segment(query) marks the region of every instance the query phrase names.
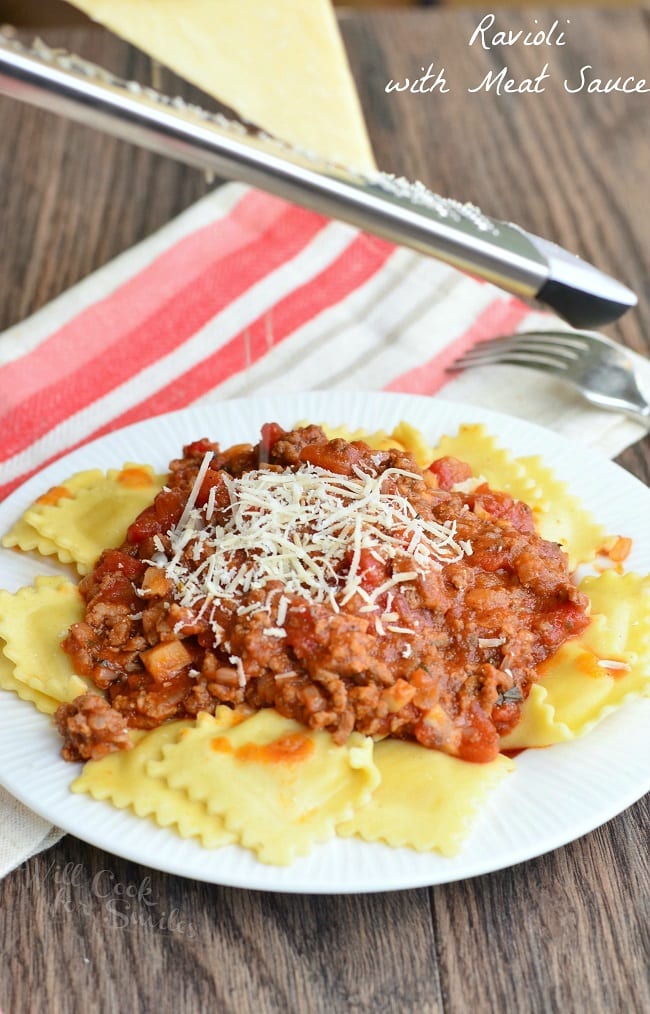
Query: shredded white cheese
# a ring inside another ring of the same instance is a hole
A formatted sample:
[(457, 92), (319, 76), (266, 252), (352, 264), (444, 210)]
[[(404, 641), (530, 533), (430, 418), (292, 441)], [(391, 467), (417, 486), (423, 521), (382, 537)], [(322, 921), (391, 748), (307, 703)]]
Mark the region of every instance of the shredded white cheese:
[[(378, 598), (388, 593), (385, 613), (374, 618), (377, 633), (384, 635), (383, 622), (399, 619), (393, 609), (393, 589), (458, 560), (472, 551), (468, 542), (456, 540), (456, 522), (439, 523), (421, 518), (408, 498), (397, 491), (394, 480), (399, 477), (423, 481), (419, 475), (393, 467), (378, 475), (358, 469), (354, 476), (343, 476), (306, 464), (294, 471), (252, 470), (236, 478), (221, 473), (231, 503), (218, 511), (211, 492), (204, 507), (195, 506), (212, 454), (206, 453), (180, 520), (168, 533), (170, 549), (166, 555), (158, 544), (160, 563), (173, 585), (175, 601), (186, 607), (236, 601), (251, 592), (269, 593), (262, 602), (238, 605), (238, 614), (265, 610), (272, 620), (264, 635), (281, 638), (287, 635), (284, 628), (292, 594), (314, 603), (326, 603), (336, 611), (357, 594), (365, 603), (361, 610), (379, 613)], [(389, 576), (369, 592), (364, 587), (364, 553), (382, 565)], [(391, 630), (410, 635), (411, 629), (391, 626)], [(233, 656), (241, 681), (246, 677)]]
[(280, 681), (292, 678), (298, 675), (295, 670), (288, 670), (281, 673), (277, 673), (274, 677), (275, 681)]
[(454, 483), (451, 488), (452, 492), (468, 493), (473, 493), (480, 485), (485, 484), (487, 480), (481, 476), (473, 476), (461, 482)]
[(204, 478), (206, 474), (213, 456), (213, 451), (208, 451), (204, 456), (195, 481), (180, 519), (177, 526), (177, 531), (183, 531), (187, 529), (188, 522), (197, 499)]
[(631, 671), (631, 666), (627, 663), (623, 661), (603, 659), (599, 659), (597, 663), (598, 666), (607, 669), (625, 671)]
[(506, 643), (506, 637), (480, 638), (479, 636), (478, 641), (478, 647), (481, 649), (497, 647), (501, 646)]
[(236, 668), (238, 675), (238, 683), (240, 687), (244, 687), (246, 684), (246, 675), (243, 666), (242, 659), (238, 656), (234, 655), (230, 655), (229, 658), (230, 663)]

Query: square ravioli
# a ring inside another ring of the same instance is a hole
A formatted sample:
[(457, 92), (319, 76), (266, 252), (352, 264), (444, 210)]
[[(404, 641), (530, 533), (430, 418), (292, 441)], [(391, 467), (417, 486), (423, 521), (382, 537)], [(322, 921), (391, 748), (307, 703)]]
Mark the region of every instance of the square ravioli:
[(631, 573), (620, 575), (612, 570), (599, 575), (586, 577), (580, 586), (589, 597), (592, 610), (591, 622), (580, 636), (567, 642), (541, 668), (541, 681), (533, 686), (523, 707), (521, 721), (502, 741), (503, 748), (543, 747), (584, 735), (625, 700), (650, 694), (650, 577)]
[[(253, 511), (248, 563), (255, 565), (264, 518), (268, 539), (275, 533), (286, 553), (287, 513), (277, 532), (271, 524), (279, 504), (279, 486), (266, 500), (259, 489), (283, 471), (272, 456), (274, 443), (288, 436), (275, 424), (267, 424), (259, 451), (241, 444), (224, 451), (204, 438), (183, 451), (187, 461), (173, 461), (169, 477), (156, 476), (150, 466), (127, 464), (120, 470), (79, 472), (42, 495), (4, 537), (2, 544), (76, 563), (79, 573), (88, 574), (103, 550), (117, 548), (129, 530), (126, 548), (136, 563), (128, 575), (129, 636), (142, 634), (143, 649), (102, 693), (107, 704), (138, 720), (161, 691), (190, 702), (186, 709), (156, 713), (160, 726), (143, 733), (127, 717), (133, 747), (87, 763), (71, 787), (213, 848), (237, 842), (263, 862), (284, 866), (335, 834), (450, 856), (457, 854), (487, 796), (515, 766), (497, 750), (544, 746), (581, 736), (626, 700), (650, 693), (650, 577), (622, 573), (622, 566), (584, 580), (576, 591), (574, 574), (568, 572), (567, 604), (580, 600), (585, 627), (532, 669), (529, 684), (499, 689), (499, 706), (524, 708), (512, 733), (495, 730), (493, 759), (453, 756), (435, 739), (432, 748), (402, 739), (395, 715), (423, 708), (424, 725), (441, 736), (450, 735), (421, 655), (431, 643), (417, 642), (418, 539), (412, 534), (395, 549), (415, 565), (396, 568), (382, 550), (395, 536), (393, 522), (362, 546), (375, 515), (358, 524), (347, 556), (327, 570), (330, 597), (314, 603), (314, 624), (306, 623), (311, 584), (266, 591), (251, 580), (232, 607), (219, 579), (225, 575), (243, 583), (243, 558), (219, 560), (232, 508), (241, 502)], [(565, 570), (602, 552), (617, 564), (625, 556), (608, 551), (606, 534), (538, 457), (514, 457), (480, 426), (466, 425), (434, 446), (404, 422), (388, 433), (325, 427), (325, 438), (337, 438), (334, 457), (306, 455), (303, 472), (319, 468), (329, 477), (328, 496), (338, 498), (333, 522), (346, 514), (340, 489), (368, 483), (392, 453), (392, 472), (406, 482), (424, 481), (417, 504), (439, 491), (476, 505), (475, 485), (487, 481), (495, 501), (502, 492), (525, 503), (527, 525), (551, 543), (561, 543), (571, 560), (553, 546)], [(60, 578), (38, 578), (33, 587), (0, 594), (0, 688), (12, 691), (47, 714), (95, 686), (77, 675), (60, 644), (71, 626), (84, 618), (84, 604), (75, 586)], [(320, 699), (345, 690), (361, 715), (390, 723), (386, 728), (360, 724), (342, 747), (333, 742), (337, 729), (307, 728), (299, 709), (305, 673), (324, 646), (331, 650), (325, 667), (319, 654), (315, 688)], [(503, 633), (490, 612), (475, 637), (464, 624), (458, 643), (471, 648), (483, 671), (512, 673), (509, 653), (523, 639), (509, 628)], [(490, 553), (481, 555), (479, 524), (466, 540), (467, 515), (457, 511), (450, 520), (462, 527), (455, 571), (476, 567), (494, 593)], [(158, 532), (131, 523), (167, 483), (162, 499), (182, 488), (177, 527), (169, 513), (156, 513)], [(385, 644), (393, 645), (385, 660), (397, 684), (375, 702), (368, 679)], [(98, 667), (115, 649), (99, 609), (94, 620), (89, 612)], [(219, 562), (211, 584), (192, 593), (212, 526), (216, 529), (210, 552)], [(346, 670), (345, 620), (356, 648), (374, 638), (358, 674)], [(289, 452), (323, 440), (293, 435), (278, 455), (284, 469), (298, 469)], [(118, 551), (96, 583), (106, 582), (106, 605), (114, 603), (111, 569), (124, 565)], [(321, 614), (337, 593), (332, 580), (351, 583), (327, 624)], [(315, 496), (315, 532), (321, 541), (329, 504)], [(293, 479), (299, 506), (312, 509), (307, 479)], [(444, 556), (429, 577), (432, 601), (449, 560)], [(363, 442), (379, 453), (354, 466)], [(261, 675), (268, 675), (258, 696), (244, 696)], [(246, 484), (263, 457), (264, 465), (254, 489)], [(448, 678), (451, 655), (439, 665), (438, 681)], [(452, 477), (460, 461), (475, 478)], [(440, 475), (432, 461), (456, 457)], [(420, 477), (400, 452), (410, 453), (423, 472)], [(90, 577), (80, 587), (99, 594)], [(485, 521), (485, 509), (479, 502), (475, 517)], [(357, 491), (373, 506), (366, 487)]]
[(44, 555), (56, 555), (62, 563), (75, 563), (80, 574), (85, 574), (90, 570), (104, 548), (116, 548), (123, 540), (129, 525), (142, 510), (151, 503), (164, 484), (165, 477), (156, 475), (150, 466), (127, 462), (121, 470), (111, 469), (105, 474), (98, 470), (80, 472), (51, 489), (31, 505), (3, 539), (3, 545), (29, 551), (34, 549)]
[(104, 476), (99, 468), (76, 473), (61, 483), (49, 489), (35, 500), (6, 534), (2, 537), (1, 544), (6, 548), (17, 548), (25, 552), (34, 551), (44, 556), (56, 555), (60, 562), (65, 563), (75, 562), (70, 552), (57, 544), (54, 540), (41, 534), (27, 518), (27, 514), (32, 518), (38, 517), (46, 507), (55, 506), (62, 500), (74, 498), (81, 490), (91, 488)]
[(13, 594), (0, 590), (0, 639), (4, 639), (4, 654), (14, 666), (12, 675), (15, 680), (58, 702), (68, 702), (88, 690), (88, 683), (74, 671), (70, 658), (59, 648), (71, 625), (83, 619), (83, 604), (76, 586), (60, 577), (38, 577), (33, 586), (25, 587)]
[(30, 702), (41, 712), (47, 714), (54, 714), (60, 702), (16, 679), (14, 675), (14, 665), (4, 653), (4, 642), (0, 641), (0, 689), (11, 691), (23, 700)]
[(487, 433), (482, 424), (461, 425), (456, 436), (444, 436), (433, 450), (433, 457), (448, 456), (456, 457), (470, 466), (474, 475), (482, 477), (492, 488), (505, 491), (516, 499), (526, 502), (533, 511), (536, 529), (542, 538), (559, 543), (568, 555), (571, 569), (594, 559), (606, 539), (606, 532), (569, 492), (565, 484), (557, 479), (538, 457), (516, 458), (498, 444), (497, 440)]
[(379, 775), (372, 758), (373, 748), (372, 740), (353, 733), (344, 746), (337, 746), (328, 733), (310, 730), (268, 708), (226, 731), (208, 714), (200, 715), (196, 727), (185, 731), (177, 743), (164, 748), (162, 761), (149, 763), (148, 773), (164, 778), (171, 788), (184, 790), (193, 799), (205, 803), (209, 812), (223, 817), (227, 829), (235, 834), (242, 845), (254, 851), (262, 862), (285, 866), (298, 856), (307, 854), (315, 843), (327, 840), (334, 835), (336, 825), (351, 816), (355, 808), (366, 803), (379, 782)]
[[(202, 802), (192, 800), (185, 791), (170, 787), (165, 780), (148, 772), (149, 761), (161, 760), (165, 747), (176, 742), (183, 732), (192, 728), (191, 721), (173, 721), (147, 733), (133, 732), (134, 747), (130, 750), (115, 752), (99, 760), (86, 762), (81, 775), (71, 784), (72, 791), (78, 793), (85, 792), (97, 800), (107, 800), (120, 809), (130, 807), (138, 817), (150, 817), (161, 827), (174, 827), (183, 838), (197, 836), (205, 848), (215, 848), (235, 842), (237, 837), (226, 829), (222, 817), (209, 813)], [(215, 719), (215, 729), (229, 729), (236, 721), (236, 714), (226, 707), (220, 709)]]
[(374, 759), (381, 777), (380, 784), (367, 804), (357, 809), (351, 818), (337, 826), (337, 834), (345, 837), (355, 835), (367, 841), (382, 841), (393, 847), (408, 846), (420, 851), (434, 850), (449, 857), (457, 854), (485, 797), (515, 766), (513, 761), (503, 755), (488, 764), (474, 764), (407, 742), (386, 739), (375, 745)]

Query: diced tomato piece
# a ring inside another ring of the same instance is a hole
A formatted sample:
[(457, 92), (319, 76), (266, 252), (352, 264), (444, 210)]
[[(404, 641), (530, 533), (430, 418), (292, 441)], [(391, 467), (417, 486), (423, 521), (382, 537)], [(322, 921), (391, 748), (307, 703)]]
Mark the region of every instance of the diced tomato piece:
[(107, 573), (104, 577), (101, 586), (101, 596), (102, 600), (116, 604), (125, 605), (132, 609), (136, 605), (138, 601), (134, 586), (130, 580), (123, 574), (117, 571)]
[(184, 509), (185, 501), (177, 489), (165, 490), (159, 493), (154, 501), (153, 506), (156, 516), (161, 524), (161, 530), (166, 531), (178, 522)]
[(305, 462), (337, 474), (352, 475), (354, 466), (359, 464), (368, 453), (368, 446), (360, 442), (347, 443), (341, 440), (336, 439), (326, 443), (308, 444), (300, 451), (300, 461)]
[(478, 506), (493, 517), (508, 521), (513, 528), (523, 533), (532, 534), (535, 530), (531, 508), (526, 504), (513, 498), (505, 492), (492, 490), (486, 483), (477, 488), (470, 500), (471, 507)]
[(184, 457), (202, 457), (209, 451), (214, 450), (217, 445), (213, 444), (208, 438), (202, 438), (190, 443), (183, 448)]
[(104, 552), (95, 571), (95, 578), (99, 580), (109, 573), (114, 572), (121, 572), (128, 580), (138, 580), (143, 574), (146, 568), (147, 564), (120, 550), (116, 549), (112, 549)]
[(286, 634), (286, 643), (295, 653), (299, 660), (311, 660), (322, 647), (322, 643), (317, 635), (315, 621), (312, 611), (306, 608), (289, 611), (285, 620), (284, 627)]
[(442, 456), (431, 463), (429, 469), (436, 477), (439, 489), (449, 491), (457, 483), (463, 482), (472, 477), (472, 470), (469, 464), (452, 456)]
[(590, 622), (581, 605), (568, 601), (558, 605), (553, 610), (546, 612), (538, 626), (541, 635), (547, 646), (554, 650), (571, 637), (577, 636)]
[(362, 549), (360, 555), (359, 568), (360, 582), (364, 590), (369, 594), (373, 592), (384, 583), (389, 578), (389, 569), (388, 565), (385, 561), (379, 560), (367, 549)]
[[(357, 570), (361, 586), (366, 593), (370, 594), (383, 584), (390, 576), (390, 569), (388, 564), (374, 555), (369, 549), (361, 549)], [(348, 572), (352, 564), (354, 554), (352, 550), (348, 550), (343, 559), (342, 568), (344, 573)]]
[(200, 507), (205, 505), (209, 499), (211, 488), (216, 487), (215, 500), (216, 507), (226, 507), (230, 502), (230, 496), (221, 472), (208, 468), (200, 487), (195, 504)]
[(138, 544), (159, 533), (160, 529), (160, 525), (153, 505), (144, 509), (127, 530), (127, 539), (130, 544)]
[(183, 509), (183, 501), (181, 496), (176, 490), (160, 491), (152, 505), (144, 509), (127, 530), (127, 540), (133, 544), (138, 544), (157, 534), (165, 533), (177, 523), (181, 516)]
[(466, 717), (466, 724), (463, 729), (457, 755), (460, 759), (475, 763), (487, 763), (495, 759), (499, 752), (499, 736), (492, 721), (477, 704), (473, 704), (471, 710)]
[(259, 460), (262, 462), (267, 462), (273, 449), (278, 440), (285, 435), (285, 431), (277, 422), (269, 422), (262, 425), (261, 430), (261, 439), (259, 445)]

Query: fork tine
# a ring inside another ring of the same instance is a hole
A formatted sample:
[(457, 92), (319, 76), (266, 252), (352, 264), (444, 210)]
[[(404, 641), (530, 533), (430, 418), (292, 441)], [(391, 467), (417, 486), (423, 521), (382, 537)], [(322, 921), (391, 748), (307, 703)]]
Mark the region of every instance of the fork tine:
[(461, 358), (470, 360), (476, 357), (481, 359), (485, 356), (494, 356), (498, 357), (512, 354), (517, 355), (538, 355), (552, 362), (557, 363), (560, 368), (568, 366), (580, 358), (580, 352), (575, 349), (566, 349), (562, 346), (548, 345), (544, 342), (520, 342), (504, 342), (500, 345), (484, 342), (467, 351)]
[(505, 364), (545, 372), (571, 384), (586, 400), (602, 408), (626, 413), (650, 428), (650, 403), (639, 384), (635, 365), (626, 349), (604, 335), (589, 332), (531, 331), (481, 341), (456, 360), (445, 367), (446, 372), (453, 373), (467, 368)]
[(505, 351), (511, 348), (516, 349), (535, 346), (542, 350), (560, 354), (566, 354), (575, 357), (587, 350), (589, 346), (585, 339), (579, 338), (571, 338), (567, 340), (556, 335), (548, 336), (544, 333), (532, 332), (522, 332), (512, 335), (506, 335), (480, 341), (474, 348), (500, 349)]
[(540, 354), (525, 352), (512, 351), (507, 353), (479, 354), (473, 355), (469, 354), (454, 361), (446, 367), (446, 372), (454, 372), (468, 368), (486, 365), (499, 365), (503, 364), (524, 366), (550, 373), (560, 374), (568, 368), (568, 362)]
[(487, 343), (514, 340), (518, 341), (543, 342), (548, 345), (558, 345), (573, 349), (586, 349), (594, 345), (614, 344), (584, 332), (560, 331), (521, 331), (513, 335), (498, 335), (487, 340)]
[[(576, 347), (587, 348), (595, 346), (607, 346), (611, 348), (621, 348), (614, 340), (603, 334), (596, 332), (580, 331), (557, 329), (535, 329), (524, 332), (518, 332), (517, 336), (562, 342), (576, 345)], [(512, 337), (512, 335), (507, 335), (503, 337)]]

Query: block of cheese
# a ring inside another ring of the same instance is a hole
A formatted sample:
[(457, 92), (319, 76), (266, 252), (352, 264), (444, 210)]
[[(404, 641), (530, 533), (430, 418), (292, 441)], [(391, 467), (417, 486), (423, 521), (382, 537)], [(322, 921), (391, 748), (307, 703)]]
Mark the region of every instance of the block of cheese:
[(207, 93), (236, 111), (240, 116), (286, 142), (315, 153), (327, 159), (362, 170), (374, 169), (374, 162), (356, 89), (330, 0), (136, 0), (71, 0), (73, 5)]

